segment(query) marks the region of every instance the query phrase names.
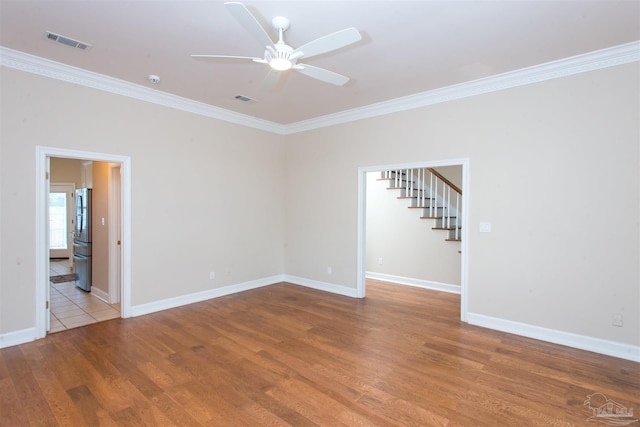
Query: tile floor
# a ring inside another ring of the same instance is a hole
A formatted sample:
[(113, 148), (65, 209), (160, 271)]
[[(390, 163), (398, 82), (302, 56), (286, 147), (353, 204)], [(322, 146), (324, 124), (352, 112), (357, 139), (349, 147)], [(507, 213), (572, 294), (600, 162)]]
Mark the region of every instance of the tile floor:
[[(49, 333), (53, 333), (101, 321), (108, 320), (120, 317), (120, 304), (109, 304), (101, 300), (90, 292), (86, 292), (76, 287), (75, 282), (67, 282), (55, 284), (50, 282), (50, 296), (51, 312), (50, 321), (51, 325)], [(68, 274), (72, 273), (68, 260), (50, 260), (50, 276)]]

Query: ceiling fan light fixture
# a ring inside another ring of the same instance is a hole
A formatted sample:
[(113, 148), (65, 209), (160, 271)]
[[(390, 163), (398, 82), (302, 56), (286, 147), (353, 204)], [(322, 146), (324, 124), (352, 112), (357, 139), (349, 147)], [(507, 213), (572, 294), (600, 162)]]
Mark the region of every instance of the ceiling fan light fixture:
[(361, 40), (362, 36), (353, 26), (324, 36), (311, 41), (295, 49), (285, 43), (284, 38), (284, 33), (289, 27), (290, 23), (288, 18), (280, 16), (275, 17), (272, 21), (272, 25), (278, 32), (278, 40), (274, 43), (272, 38), (265, 30), (260, 22), (242, 3), (235, 1), (228, 1), (223, 4), (234, 18), (265, 47), (264, 58), (255, 57), (220, 55), (190, 55), (196, 59), (216, 59), (250, 61), (262, 64), (268, 64), (270, 69), (263, 87), (273, 88), (277, 86), (282, 73), (292, 69), (309, 77), (332, 84), (341, 86), (348, 82), (350, 78), (322, 68), (296, 63), (302, 58), (308, 58), (337, 50)]
[(269, 61), (269, 66), (273, 69), (279, 71), (285, 71), (290, 69), (293, 67), (293, 63), (289, 60), (285, 58), (277, 57), (273, 58)]

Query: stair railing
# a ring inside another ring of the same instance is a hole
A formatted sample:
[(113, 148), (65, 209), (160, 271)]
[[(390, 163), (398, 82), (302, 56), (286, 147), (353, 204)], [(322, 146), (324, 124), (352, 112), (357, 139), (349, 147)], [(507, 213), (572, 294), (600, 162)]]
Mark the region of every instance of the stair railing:
[[(461, 200), (462, 190), (433, 168), (425, 168), (429, 174), (431, 179), (435, 181), (434, 185), (436, 189), (436, 205), (440, 199), (444, 208), (442, 211), (441, 222), (443, 228), (453, 229), (453, 239), (458, 240), (460, 237), (460, 225), (459, 216), (461, 212)], [(452, 226), (452, 218), (456, 219)]]
[(417, 168), (413, 169), (402, 169), (382, 171), (381, 178), (389, 180), (392, 188), (402, 189), (404, 197), (415, 197), (415, 207), (422, 207), (427, 217), (437, 219), (440, 223), (440, 227), (453, 231), (450, 236), (455, 240), (460, 240), (460, 222), (458, 218), (461, 212), (461, 200), (462, 190), (433, 168)]

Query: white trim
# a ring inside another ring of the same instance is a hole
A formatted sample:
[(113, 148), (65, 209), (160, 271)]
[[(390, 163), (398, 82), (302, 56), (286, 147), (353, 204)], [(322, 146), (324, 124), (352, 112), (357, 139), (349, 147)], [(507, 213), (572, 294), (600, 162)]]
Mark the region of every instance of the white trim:
[(292, 134), (354, 121), (403, 111), (493, 92), (587, 72), (640, 61), (640, 40), (625, 44), (529, 67), (492, 76), (419, 93), (391, 100), (298, 122), (288, 125), (284, 131), (288, 134)]
[(95, 297), (108, 304), (110, 304), (110, 298), (108, 293), (94, 286), (92, 286), (90, 291)]
[(504, 73), (497, 75), (419, 93), (286, 125), (260, 119), (156, 90), (150, 88), (81, 69), (0, 46), (0, 65), (144, 101), (281, 135), (287, 135), (431, 105), (474, 96), (558, 78), (640, 61), (640, 40), (629, 43)]
[(139, 316), (186, 305), (241, 292), (267, 286), (285, 281), (283, 275), (278, 275), (265, 278), (223, 287), (189, 294), (152, 302), (131, 307), (132, 316)]
[[(174, 297), (167, 299), (129, 307), (129, 315), (124, 317), (136, 317), (182, 306), (203, 301), (284, 282), (349, 297), (356, 297), (355, 289), (343, 286), (282, 274), (215, 289)], [(30, 342), (43, 337), (38, 334), (37, 327), (8, 333), (0, 335), (0, 348), (12, 346)], [(97, 289), (91, 289), (95, 296), (104, 300), (109, 295)]]
[(278, 134), (282, 134), (285, 126), (192, 100), (129, 82), (46, 59), (4, 47), (0, 46), (0, 65), (43, 76), (123, 96), (196, 114)]
[(57, 157), (109, 162), (121, 164), (122, 176), (121, 184), (122, 188), (122, 271), (123, 276), (121, 296), (121, 316), (125, 318), (130, 316), (131, 308), (131, 163), (130, 157), (110, 154), (81, 151), (41, 146), (36, 146), (35, 217), (36, 224), (35, 255), (35, 272), (36, 276), (35, 293), (35, 338), (42, 338), (46, 336), (46, 287), (49, 283), (48, 278), (48, 264), (49, 258), (47, 245), (46, 206), (46, 193), (47, 183), (45, 174), (47, 158)]
[(122, 279), (120, 260), (121, 260), (120, 247), (121, 235), (120, 231), (121, 227), (122, 211), (120, 204), (122, 187), (121, 182), (121, 165), (117, 163), (113, 163), (109, 164), (108, 189), (108, 289), (106, 303), (115, 304), (120, 302), (120, 295)]
[(633, 361), (640, 362), (640, 346), (605, 340), (536, 326), (474, 313), (468, 313), (468, 322), (474, 325), (544, 341), (575, 348)]
[(35, 244), (35, 327), (34, 338), (42, 338), (46, 336), (47, 330), (47, 317), (50, 315), (46, 305), (49, 294), (49, 257), (48, 238), (47, 211), (48, 207), (47, 194), (49, 190), (49, 185), (47, 177), (49, 163), (47, 154), (40, 149), (40, 147), (36, 147), (36, 170), (35, 193), (36, 199), (35, 203), (36, 215), (35, 234), (36, 239)]
[(350, 297), (356, 297), (355, 289), (343, 286), (283, 274), (223, 287), (189, 294), (152, 302), (131, 307), (132, 316), (140, 316), (203, 301), (276, 284), (284, 282), (292, 284)]
[(37, 337), (36, 336), (36, 327), (0, 334), (0, 348), (9, 347), (26, 343), (34, 341)]
[(355, 288), (324, 282), (288, 275), (284, 275), (284, 281), (289, 283), (314, 289), (344, 296), (355, 298), (359, 298), (357, 291)]
[(420, 279), (406, 277), (380, 273), (372, 272), (366, 272), (366, 278), (388, 282), (391, 282), (397, 284), (410, 286), (439, 291), (457, 294), (461, 294), (461, 286), (457, 285), (438, 282)]
[[(468, 158), (386, 165), (378, 165), (358, 168), (358, 177), (357, 248), (357, 276), (356, 295), (362, 299), (366, 293), (366, 174), (370, 172), (379, 172), (385, 170), (401, 169), (430, 168), (444, 166), (462, 166), (462, 204), (463, 208), (460, 217), (460, 223), (463, 230), (469, 230), (469, 213), (470, 185), (469, 172), (470, 166)], [(471, 233), (466, 233), (461, 242), (461, 278), (460, 293), (461, 297), (460, 308), (460, 319), (466, 322), (468, 309), (468, 247)]]
[(358, 298), (364, 298), (366, 295), (365, 282), (366, 284), (366, 246), (364, 242), (366, 241), (366, 185), (367, 179), (366, 174), (369, 168), (359, 168), (358, 173), (357, 215), (357, 228), (356, 232), (357, 236), (356, 270), (356, 294)]

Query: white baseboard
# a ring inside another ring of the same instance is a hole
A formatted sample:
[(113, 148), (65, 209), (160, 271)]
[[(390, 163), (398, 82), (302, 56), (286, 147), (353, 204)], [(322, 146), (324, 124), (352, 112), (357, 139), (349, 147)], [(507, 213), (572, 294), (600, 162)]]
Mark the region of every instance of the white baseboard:
[(433, 290), (459, 294), (461, 293), (461, 286), (432, 281), (385, 274), (372, 272), (366, 272), (366, 278), (390, 282)]
[[(139, 305), (131, 307), (131, 316), (135, 317), (181, 306), (223, 296), (271, 285), (282, 282), (286, 282), (319, 290), (356, 298), (356, 289), (338, 285), (287, 275), (276, 275), (270, 277), (195, 293)], [(36, 339), (36, 327), (17, 331), (0, 334), (0, 348), (8, 347), (30, 342)], [(107, 301), (109, 295), (98, 289), (91, 289), (95, 296)]]
[(0, 334), (0, 348), (3, 348), (22, 344), (36, 340), (36, 327), (24, 329), (23, 330), (15, 331), (3, 334)]
[(357, 290), (354, 288), (309, 279), (288, 275), (284, 275), (283, 281), (297, 285), (306, 287), (327, 292), (355, 298), (357, 298)]
[[(580, 349), (633, 361), (640, 362), (640, 347), (628, 344), (554, 330), (474, 313), (468, 313), (467, 318), (468, 323), (474, 325)], [(229, 286), (186, 295), (131, 307), (132, 313), (134, 317), (240, 292), (258, 288), (282, 282), (286, 282), (301, 286), (350, 297), (357, 298), (357, 289), (348, 287), (289, 275), (278, 275)], [(367, 273), (367, 277), (375, 279), (455, 293), (459, 293), (460, 289), (448, 288), (456, 286), (411, 279), (374, 273)], [(36, 327), (0, 334), (0, 348), (14, 346), (36, 340)]]
[(185, 305), (203, 301), (261, 287), (284, 281), (284, 275), (278, 275), (270, 277), (214, 289), (185, 295), (135, 306), (131, 306), (131, 316), (135, 317)]
[(640, 362), (640, 346), (638, 346), (570, 333), (531, 325), (473, 313), (468, 313), (467, 318), (468, 323), (479, 326), (527, 337), (589, 351), (633, 361)]
[(135, 317), (181, 306), (211, 299), (257, 288), (271, 285), (276, 283), (285, 282), (333, 293), (352, 297), (356, 297), (356, 290), (351, 288), (288, 275), (277, 275), (270, 277), (228, 286), (190, 294), (134, 306), (131, 307), (131, 316)]
[(109, 294), (93, 286), (91, 288), (91, 294), (92, 294), (99, 299), (104, 302), (108, 304), (109, 304)]

